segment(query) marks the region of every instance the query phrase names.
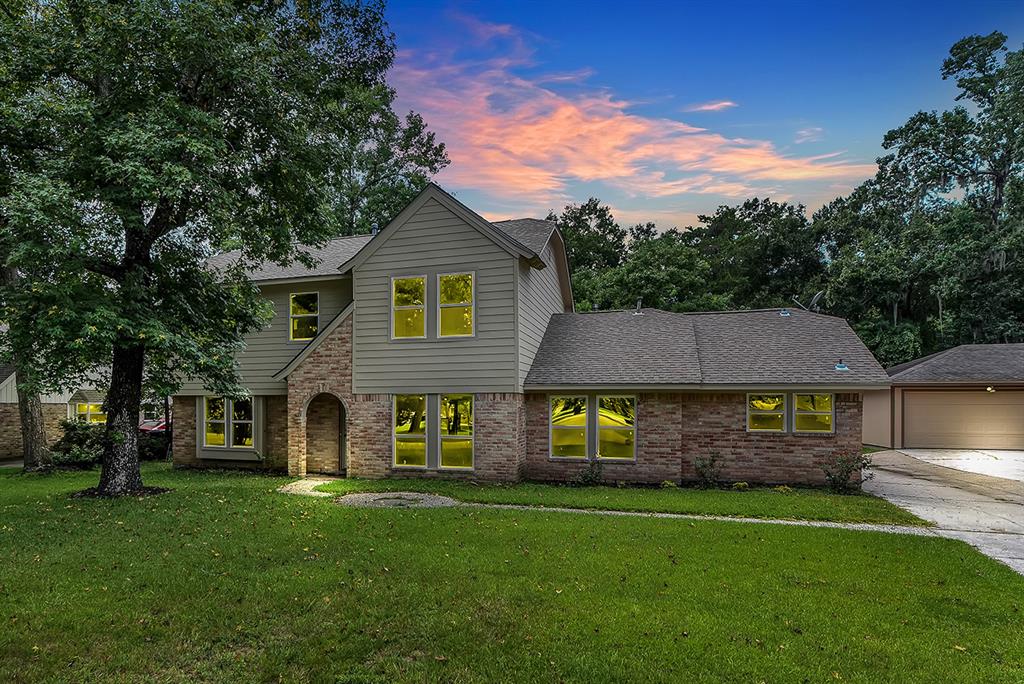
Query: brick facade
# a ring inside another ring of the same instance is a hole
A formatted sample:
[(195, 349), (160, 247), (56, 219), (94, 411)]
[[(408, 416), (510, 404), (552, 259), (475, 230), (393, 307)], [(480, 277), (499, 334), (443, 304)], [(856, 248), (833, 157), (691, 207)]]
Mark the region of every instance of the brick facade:
[[(0, 403), (0, 460), (14, 459), (23, 457), (23, 448), (21, 422), (18, 403)], [(68, 418), (68, 405), (43, 403), (42, 406), (43, 420), (48, 444), (52, 446), (61, 436), (63, 432), (60, 427), (60, 422)]]
[[(691, 482), (697, 479), (694, 463), (699, 456), (718, 454), (722, 477), (727, 480), (760, 483), (823, 484), (822, 466), (831, 454), (843, 451), (859, 451), (861, 444), (861, 398), (859, 394), (835, 394), (835, 433), (826, 435), (749, 433), (746, 429), (746, 395), (742, 393), (717, 394), (713, 393), (670, 394), (640, 393), (637, 399), (637, 458), (635, 462), (601, 461), (604, 480), (642, 483)], [(525, 477), (540, 480), (567, 481), (575, 478), (589, 465), (585, 462), (549, 459), (547, 395), (527, 393), (525, 402), (527, 423)]]

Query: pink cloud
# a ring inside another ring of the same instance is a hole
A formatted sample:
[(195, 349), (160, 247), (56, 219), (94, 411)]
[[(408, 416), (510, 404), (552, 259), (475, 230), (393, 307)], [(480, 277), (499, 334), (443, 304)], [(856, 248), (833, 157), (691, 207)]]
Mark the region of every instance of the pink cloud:
[[(483, 40), (496, 39), (506, 49), (495, 56), (473, 60), (457, 59), (453, 51), (400, 52), (391, 79), (402, 105), (419, 111), (447, 146), (452, 163), (438, 179), (453, 187), (479, 191), (501, 202), (514, 202), (523, 207), (551, 208), (573, 199), (568, 193), (573, 183), (598, 183), (635, 198), (661, 198), (697, 194), (733, 197), (779, 195), (781, 183), (806, 180), (854, 181), (874, 175), (875, 165), (847, 161), (837, 153), (803, 157), (783, 155), (770, 141), (730, 137), (674, 119), (641, 115), (633, 110), (634, 103), (603, 90), (585, 87), (586, 70), (545, 76), (521, 75), (524, 66), (531, 65), (532, 52), (511, 26), (480, 24), (470, 34)], [(701, 105), (711, 112), (735, 104), (723, 101)], [(574, 87), (568, 93), (555, 89), (567, 81)]]
[(684, 112), (715, 112), (720, 111), (738, 106), (738, 103), (728, 100), (717, 100), (707, 102), (694, 104), (684, 108)]

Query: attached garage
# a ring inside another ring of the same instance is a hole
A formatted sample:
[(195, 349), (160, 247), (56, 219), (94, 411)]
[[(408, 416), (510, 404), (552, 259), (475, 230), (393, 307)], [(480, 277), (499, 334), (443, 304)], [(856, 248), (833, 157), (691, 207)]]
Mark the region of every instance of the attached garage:
[(903, 447), (911, 448), (1024, 449), (1024, 390), (999, 390), (990, 392), (982, 389), (903, 391)]
[(1024, 449), (1024, 344), (998, 344), (994, 345), (964, 345), (888, 369), (892, 385), (890, 390), (865, 393), (864, 440), (867, 444), (897, 448), (1004, 449)]

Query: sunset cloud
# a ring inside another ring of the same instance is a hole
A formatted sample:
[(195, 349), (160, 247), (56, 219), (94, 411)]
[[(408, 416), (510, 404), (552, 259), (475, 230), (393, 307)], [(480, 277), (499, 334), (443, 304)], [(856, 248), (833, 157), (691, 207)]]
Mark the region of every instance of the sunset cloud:
[(738, 103), (728, 100), (717, 100), (707, 102), (694, 104), (684, 108), (684, 112), (715, 112), (739, 106)]
[(820, 127), (809, 127), (797, 131), (794, 140), (796, 144), (819, 141), (823, 138), (824, 129)]
[[(391, 76), (402, 106), (419, 111), (447, 146), (452, 163), (438, 179), (449, 187), (479, 192), (500, 205), (547, 208), (582, 199), (571, 192), (578, 184), (598, 185), (619, 196), (642, 200), (710, 195), (738, 200), (748, 196), (785, 195), (783, 184), (807, 180), (841, 182), (853, 181), (874, 175), (875, 165), (846, 160), (839, 152), (810, 156), (783, 155), (770, 141), (727, 136), (677, 119), (640, 114), (638, 104), (603, 89), (587, 86), (588, 69), (558, 74), (537, 74), (529, 42), (507, 25), (489, 25), (474, 19), (469, 34), (498, 48), (484, 56), (456, 54), (456, 48), (400, 52)], [(702, 111), (713, 111), (736, 105), (725, 100), (700, 105)]]

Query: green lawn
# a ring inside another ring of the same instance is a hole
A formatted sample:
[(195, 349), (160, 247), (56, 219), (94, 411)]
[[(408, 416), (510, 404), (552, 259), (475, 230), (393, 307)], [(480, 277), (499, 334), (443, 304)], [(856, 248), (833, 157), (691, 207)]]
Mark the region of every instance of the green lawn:
[(0, 473), (0, 681), (345, 681), (690, 681), (1021, 681), (1024, 677), (1024, 579), (959, 542), (930, 538), (746, 523), (587, 516), (550, 512), (471, 509), (373, 510), (341, 508), (329, 500), (277, 494), (285, 478), (171, 471), (162, 465), (145, 467), (146, 483), (175, 488), (171, 493), (142, 500), (70, 500), (68, 493), (95, 484), (96, 472), (39, 477)]
[(702, 490), (693, 488), (577, 487), (532, 483), (521, 483), (510, 485), (411, 479), (371, 480), (345, 479), (322, 485), (317, 489), (340, 494), (367, 491), (415, 491), (442, 494), (467, 502), (507, 504), (588, 509), (675, 513), (740, 517), (815, 520), (912, 525), (929, 525), (925, 521), (899, 507), (867, 494), (835, 495), (823, 490), (807, 488), (792, 489), (754, 488), (745, 491), (723, 490)]

